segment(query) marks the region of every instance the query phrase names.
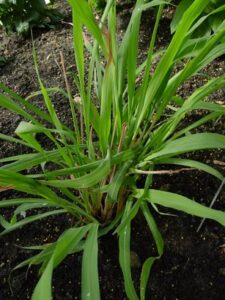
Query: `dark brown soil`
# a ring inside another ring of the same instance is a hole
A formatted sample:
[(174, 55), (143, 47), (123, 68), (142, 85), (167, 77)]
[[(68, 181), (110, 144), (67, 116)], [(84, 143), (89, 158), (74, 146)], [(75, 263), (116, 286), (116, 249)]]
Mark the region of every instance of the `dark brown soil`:
[[(200, 233), (195, 232), (201, 220), (181, 213), (176, 216), (165, 216), (154, 213), (165, 242), (165, 252), (161, 260), (157, 261), (153, 268), (147, 292), (146, 300), (196, 300), (220, 300), (225, 299), (225, 230), (215, 222), (206, 221)], [(70, 217), (66, 215), (49, 219), (26, 227), (22, 230), (10, 234), (0, 240), (0, 300), (20, 300), (31, 299), (32, 291), (38, 278), (38, 269), (33, 267), (29, 270), (23, 269), (10, 273), (17, 264), (34, 253), (17, 246), (35, 245), (54, 241), (64, 229), (69, 227), (71, 223)], [(47, 87), (64, 86), (63, 76), (57, 64), (60, 59), (60, 51), (63, 52), (68, 70), (75, 71), (72, 43), (72, 35), (70, 21), (70, 12), (64, 1), (60, 1), (60, 7), (65, 16), (65, 20), (57, 29), (49, 31), (34, 31), (34, 38), (39, 60), (39, 67), (42, 78)], [(25, 97), (38, 90), (38, 84), (32, 60), (32, 44), (30, 38), (25, 39), (14, 35), (6, 36), (4, 32), (0, 31), (0, 56), (4, 56), (8, 61), (4, 66), (0, 67), (0, 81)], [(170, 176), (155, 176), (155, 187), (185, 195), (208, 206), (219, 186), (219, 181), (201, 172), (193, 171)], [(99, 241), (99, 262), (101, 291), (103, 300), (120, 300), (127, 299), (124, 292), (122, 276), (118, 263), (117, 237), (110, 234)], [(71, 255), (55, 270), (53, 280), (53, 289), (54, 299), (80, 299), (80, 255)], [(136, 254), (133, 269), (135, 285), (139, 286), (140, 264), (149, 256), (154, 254), (155, 248), (152, 238), (142, 217), (138, 216), (134, 222), (132, 231), (133, 235), (131, 249)], [(0, 108), (0, 132), (12, 135), (21, 118)], [(143, 25), (141, 31), (141, 44), (142, 50), (140, 57), (145, 54), (151, 32), (150, 26), (152, 18), (151, 14), (146, 14), (143, 19)], [(190, 156), (213, 165), (214, 160), (224, 161), (225, 153), (220, 151), (212, 152), (207, 151), (193, 154)], [(71, 120), (68, 103), (59, 96), (55, 96), (54, 101), (59, 114), (66, 124), (70, 126)], [(162, 47), (169, 41), (169, 12), (163, 18), (157, 47)], [(24, 149), (20, 146), (0, 141), (0, 157), (23, 153)], [(225, 60), (219, 59), (206, 68), (205, 72), (211, 76), (225, 73)], [(180, 91), (181, 96), (187, 96), (194, 88), (203, 84), (203, 80), (199, 77), (195, 77), (184, 85)], [(210, 124), (202, 129), (214, 132), (225, 133), (224, 118)], [(214, 207), (225, 211), (225, 194), (223, 190)], [(225, 91), (221, 90), (213, 95), (210, 100), (225, 103)], [(121, 11), (120, 20), (122, 31), (129, 16), (129, 11)], [(0, 194), (1, 199), (12, 197), (12, 193), (6, 192)], [(189, 122), (199, 118), (200, 111), (190, 116)], [(43, 108), (42, 100), (37, 97), (33, 100)], [(4, 216), (10, 216), (11, 210), (3, 210)], [(216, 166), (222, 173), (222, 167)], [(72, 86), (71, 75), (69, 80)]]

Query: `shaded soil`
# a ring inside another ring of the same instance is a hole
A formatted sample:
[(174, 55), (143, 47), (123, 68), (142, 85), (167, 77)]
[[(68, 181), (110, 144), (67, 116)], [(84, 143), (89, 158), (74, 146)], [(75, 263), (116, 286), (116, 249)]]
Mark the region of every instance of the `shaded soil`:
[[(196, 232), (200, 219), (182, 214), (175, 216), (154, 215), (165, 240), (165, 252), (161, 260), (157, 261), (153, 268), (147, 292), (146, 300), (180, 300), (199, 299), (220, 300), (225, 298), (225, 230), (214, 222), (206, 221), (200, 233)], [(58, 217), (50, 218), (46, 221), (32, 224), (21, 231), (14, 232), (0, 240), (0, 300), (18, 299), (23, 300), (31, 298), (32, 291), (38, 278), (38, 270), (34, 267), (28, 270), (23, 269), (10, 273), (17, 264), (34, 253), (18, 247), (53, 242), (72, 223), (68, 215)], [(57, 29), (49, 31), (34, 31), (34, 40), (38, 55), (40, 74), (47, 87), (65, 86), (61, 70), (58, 65), (60, 61), (60, 50), (64, 56), (71, 86), (75, 86), (70, 72), (75, 71), (72, 44), (72, 32), (70, 23), (70, 12), (64, 1), (60, 1), (60, 8), (65, 16), (65, 20)], [(0, 81), (25, 97), (38, 90), (38, 84), (32, 60), (32, 44), (30, 38), (25, 39), (15, 35), (7, 36), (0, 30), (0, 56), (4, 55), (8, 61), (4, 66), (0, 67)], [(155, 187), (185, 195), (202, 203), (209, 205), (220, 184), (217, 180), (201, 172), (193, 171), (170, 176), (155, 176)], [(117, 237), (110, 234), (106, 237), (101, 239), (99, 245), (99, 257), (100, 281), (103, 300), (120, 300), (127, 299), (124, 292), (122, 276), (118, 263), (118, 256)], [(53, 289), (54, 299), (80, 299), (80, 255), (71, 255), (55, 270), (53, 280)], [(133, 236), (131, 248), (134, 254), (133, 263), (133, 275), (137, 287), (139, 283), (140, 266), (147, 257), (155, 253), (155, 247), (146, 225), (141, 215), (134, 222), (132, 232)], [(0, 108), (0, 132), (6, 134), (12, 134), (22, 118)], [(145, 14), (141, 31), (141, 46), (140, 59), (144, 56), (151, 32), (152, 14)], [(71, 122), (68, 103), (60, 95), (54, 95), (55, 106), (61, 119), (69, 126)], [(197, 152), (190, 157), (212, 164), (216, 160), (225, 161), (225, 153), (220, 151), (210, 152)], [(162, 47), (170, 40), (169, 23), (171, 15), (167, 12), (162, 21), (158, 43), (158, 47)], [(0, 158), (16, 154), (21, 154), (26, 150), (22, 146), (14, 145), (0, 141)], [(183, 86), (179, 93), (186, 98), (197, 86), (201, 86), (205, 81), (200, 77), (194, 77)], [(216, 61), (204, 70), (210, 76), (225, 74), (225, 60), (221, 59)], [(225, 134), (224, 118), (210, 124), (201, 129)], [(129, 18), (130, 9), (120, 12), (119, 19), (121, 34)], [(221, 89), (210, 98), (211, 101), (225, 103), (225, 90)], [(223, 190), (214, 207), (225, 211), (225, 192)], [(197, 120), (203, 112), (197, 112), (189, 117), (189, 122)], [(42, 98), (36, 97), (32, 100), (42, 108)], [(12, 196), (8, 191), (0, 194), (2, 200)], [(5, 217), (12, 215), (10, 210), (3, 210)], [(215, 165), (223, 173), (222, 167)], [(74, 96), (77, 91), (73, 90)]]

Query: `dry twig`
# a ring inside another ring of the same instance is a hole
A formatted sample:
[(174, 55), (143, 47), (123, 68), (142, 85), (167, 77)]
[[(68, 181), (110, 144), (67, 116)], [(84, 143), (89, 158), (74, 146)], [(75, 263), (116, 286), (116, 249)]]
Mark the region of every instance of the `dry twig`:
[(172, 170), (156, 170), (148, 171), (136, 169), (134, 171), (135, 173), (147, 175), (169, 175), (167, 174), (171, 175), (179, 173), (185, 171), (190, 171), (194, 169), (195, 168), (180, 168), (182, 169)]

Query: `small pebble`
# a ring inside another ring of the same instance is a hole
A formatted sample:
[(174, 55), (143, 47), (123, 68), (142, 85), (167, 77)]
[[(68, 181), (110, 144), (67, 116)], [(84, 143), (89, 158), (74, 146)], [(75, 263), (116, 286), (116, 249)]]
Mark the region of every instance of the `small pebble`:
[(131, 250), (130, 256), (131, 254), (131, 267), (134, 268), (139, 268), (141, 266), (141, 262), (139, 257), (136, 252), (132, 251)]

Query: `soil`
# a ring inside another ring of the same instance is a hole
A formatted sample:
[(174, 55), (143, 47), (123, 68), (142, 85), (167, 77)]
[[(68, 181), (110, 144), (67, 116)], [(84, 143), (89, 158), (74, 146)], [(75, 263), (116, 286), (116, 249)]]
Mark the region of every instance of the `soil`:
[[(198, 300), (220, 300), (225, 299), (225, 230), (215, 222), (206, 221), (200, 232), (195, 232), (201, 220), (178, 212), (173, 216), (154, 214), (165, 241), (165, 252), (162, 258), (156, 262), (153, 268), (147, 291), (147, 300)], [(34, 252), (19, 247), (40, 244), (54, 241), (72, 223), (68, 215), (53, 218), (27, 226), (23, 230), (14, 232), (0, 240), (0, 300), (21, 299), (19, 300), (31, 299), (31, 295), (38, 278), (38, 269), (34, 267), (11, 272), (14, 267)], [(66, 18), (55, 30), (34, 30), (34, 41), (38, 56), (40, 73), (43, 81), (47, 87), (65, 86), (61, 71), (58, 66), (60, 59), (60, 52), (63, 52), (69, 76), (71, 86), (74, 86), (71, 72), (75, 71), (72, 43), (72, 28), (70, 24), (71, 14), (65, 1), (58, 1), (60, 9)], [(0, 56), (7, 58), (7, 63), (0, 67), (0, 81), (25, 97), (38, 90), (38, 84), (32, 60), (32, 43), (29, 37), (25, 38), (14, 35), (7, 36), (4, 32), (0, 30)], [(220, 184), (219, 181), (201, 172), (195, 171), (168, 176), (156, 176), (154, 187), (182, 194), (205, 204), (209, 205)], [(102, 300), (127, 300), (124, 291), (122, 276), (118, 263), (118, 256), (117, 237), (110, 234), (99, 241), (99, 265)], [(80, 255), (71, 255), (54, 271), (53, 282), (53, 295), (55, 300), (66, 299), (80, 299)], [(139, 284), (140, 266), (147, 257), (154, 254), (155, 248), (152, 238), (142, 217), (138, 216), (134, 222), (132, 230), (133, 275), (136, 286)], [(22, 118), (0, 108), (0, 132), (6, 134), (12, 134)], [(144, 56), (151, 32), (150, 26), (152, 19), (152, 14), (144, 14), (141, 31), (141, 47), (140, 58)], [(202, 151), (189, 156), (212, 165), (215, 160), (224, 161), (225, 153), (220, 151)], [(165, 12), (160, 29), (160, 38), (157, 43), (157, 47), (164, 47), (170, 39), (169, 24), (171, 16), (171, 12)], [(60, 118), (69, 126), (71, 122), (68, 103), (59, 96), (55, 94), (54, 102)], [(0, 141), (0, 158), (25, 152), (24, 147)], [(203, 71), (211, 76), (225, 73), (225, 59), (218, 59)], [(190, 94), (196, 87), (203, 84), (201, 77), (195, 77), (186, 83), (179, 92), (184, 97)], [(224, 118), (199, 129), (225, 134)], [(119, 17), (121, 34), (125, 28), (131, 9), (121, 10)], [(210, 101), (225, 103), (225, 90), (222, 89), (211, 97)], [(225, 211), (225, 193), (223, 189), (214, 207)], [(199, 118), (202, 112), (197, 112), (189, 117), (189, 122)], [(5, 192), (0, 194), (1, 200), (12, 196), (12, 192)], [(32, 100), (41, 107), (43, 107), (41, 98), (36, 97)], [(10, 216), (12, 212), (4, 209), (3, 213), (5, 217)], [(213, 165), (223, 172), (222, 166)], [(21, 196), (14, 192), (13, 196)], [(77, 91), (73, 90), (74, 96)]]

